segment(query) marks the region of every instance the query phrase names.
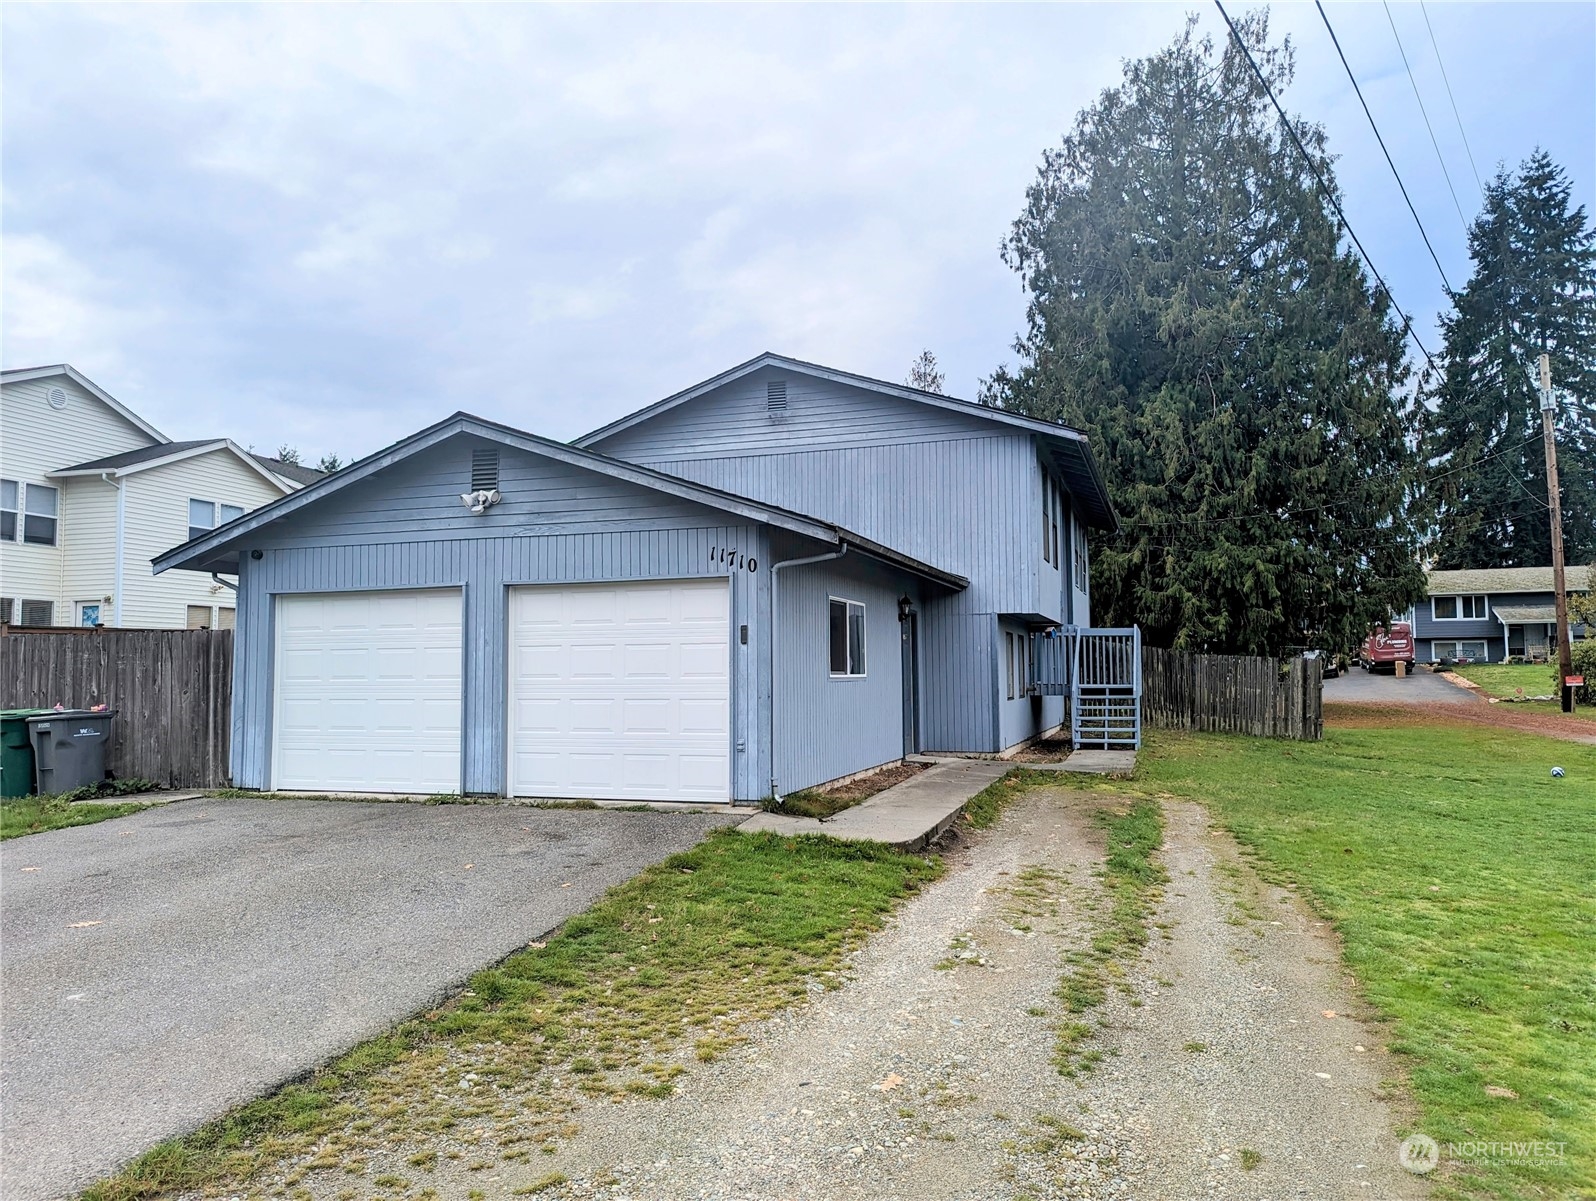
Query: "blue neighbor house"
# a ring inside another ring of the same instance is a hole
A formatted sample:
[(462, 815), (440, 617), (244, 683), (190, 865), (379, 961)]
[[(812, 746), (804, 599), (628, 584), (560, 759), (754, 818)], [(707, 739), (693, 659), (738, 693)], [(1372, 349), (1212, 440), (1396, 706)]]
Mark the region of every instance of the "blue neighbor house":
[(749, 802), (824, 783), (920, 752), (997, 753), (1062, 726), (1079, 740), (1135, 744), (1138, 641), (1135, 631), (1092, 631), (1086, 529), (1117, 522), (1086, 437), (1068, 428), (767, 353), (566, 445), (461, 412), (159, 557), (154, 568), (238, 575), (231, 774), (240, 788), (367, 793), (458, 793), (624, 801)]
[[(1555, 596), (1552, 567), (1431, 571), (1428, 575), (1428, 596), (1415, 607), (1413, 631), (1417, 658), (1434, 663), (1465, 661), (1496, 663), (1512, 660), (1546, 663), (1556, 656)], [(1569, 593), (1588, 592), (1590, 585), (1587, 566), (1568, 566), (1565, 571), (1565, 590)], [(1570, 629), (1574, 639), (1583, 636), (1583, 627), (1576, 624)]]

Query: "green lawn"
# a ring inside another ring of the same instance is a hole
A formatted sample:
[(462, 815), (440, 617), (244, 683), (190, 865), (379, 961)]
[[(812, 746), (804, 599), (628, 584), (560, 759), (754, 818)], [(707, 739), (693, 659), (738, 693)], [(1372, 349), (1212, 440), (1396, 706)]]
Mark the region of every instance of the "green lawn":
[[(1450, 670), (1476, 684), (1488, 695), (1501, 698), (1513, 698), (1520, 688), (1525, 696), (1558, 696), (1555, 679), (1556, 665), (1525, 665), (1492, 664), (1461, 666)], [(1525, 709), (1539, 712), (1561, 712), (1560, 703), (1555, 701), (1524, 702)], [(1577, 706), (1576, 715), (1596, 721), (1596, 709), (1589, 706)]]
[(1596, 748), (1474, 725), (1413, 725), (1383, 713), (1366, 728), (1331, 727), (1321, 744), (1154, 733), (1130, 789), (1199, 799), (1256, 855), (1266, 876), (1297, 882), (1340, 932), (1346, 961), (1377, 1011), (1391, 1020), (1390, 1042), (1408, 1070), (1421, 1112), (1418, 1128), (1441, 1142), (1444, 1160), (1450, 1143), (1542, 1140), (1564, 1144), (1561, 1156), (1462, 1163), (1453, 1155), (1440, 1182), (1442, 1195), (1512, 1198), (1568, 1198), (1596, 1191), (1596, 849)]

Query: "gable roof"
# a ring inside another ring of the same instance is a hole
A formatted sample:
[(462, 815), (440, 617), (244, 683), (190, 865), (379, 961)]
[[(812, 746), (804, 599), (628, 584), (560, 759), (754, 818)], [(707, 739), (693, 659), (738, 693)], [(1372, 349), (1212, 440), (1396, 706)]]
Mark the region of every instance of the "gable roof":
[[(1547, 567), (1530, 567), (1433, 571), (1427, 573), (1429, 595), (1444, 595), (1553, 592), (1553, 568)], [(1589, 567), (1569, 565), (1565, 569), (1565, 591), (1589, 591), (1591, 586)]]
[(67, 363), (46, 366), (0, 371), (0, 383), (17, 383), (61, 376), (66, 377), (158, 443), (169, 443), (171, 440)]
[(760, 369), (773, 367), (864, 389), (1034, 434), (1048, 452), (1072, 494), (1080, 499), (1089, 524), (1116, 529), (1119, 522), (1086, 435), (1067, 426), (799, 360), (768, 351), (718, 375), (647, 406), (575, 439), (572, 445), (587, 448)]
[(218, 451), (230, 453), (246, 467), (285, 492), (293, 490), (293, 485), (276, 475), (254, 457), (226, 438), (162, 443), (55, 470), (48, 473), (53, 479), (110, 474), (125, 476)]
[(330, 473), (297, 463), (291, 463), (282, 459), (250, 452), (252, 457), (274, 474), (300, 484), (309, 484)]
[(470, 434), (751, 520), (791, 531), (834, 546), (848, 547), (956, 591), (968, 587), (968, 579), (921, 561), (832, 524), (811, 517), (526, 432), (460, 411), (453, 415), (359, 461), (169, 551), (152, 560), (155, 573), (177, 568), (211, 572), (236, 570), (237, 540), (257, 529), (309, 507), (354, 484), (457, 435)]

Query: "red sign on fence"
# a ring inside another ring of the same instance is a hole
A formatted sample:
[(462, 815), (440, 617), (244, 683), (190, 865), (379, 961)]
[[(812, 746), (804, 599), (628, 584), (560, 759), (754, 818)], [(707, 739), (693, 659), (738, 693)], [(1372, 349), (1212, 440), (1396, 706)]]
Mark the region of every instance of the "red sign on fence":
[(1585, 677), (1581, 675), (1564, 676), (1564, 685), (1572, 687), (1580, 687), (1585, 685)]

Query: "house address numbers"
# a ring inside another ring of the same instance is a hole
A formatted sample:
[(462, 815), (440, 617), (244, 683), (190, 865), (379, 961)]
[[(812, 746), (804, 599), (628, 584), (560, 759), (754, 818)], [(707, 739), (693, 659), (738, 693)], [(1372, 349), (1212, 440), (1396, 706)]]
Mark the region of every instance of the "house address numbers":
[(710, 563), (724, 566), (731, 570), (745, 570), (756, 573), (758, 566), (757, 558), (746, 556), (735, 548), (719, 547), (710, 547)]

